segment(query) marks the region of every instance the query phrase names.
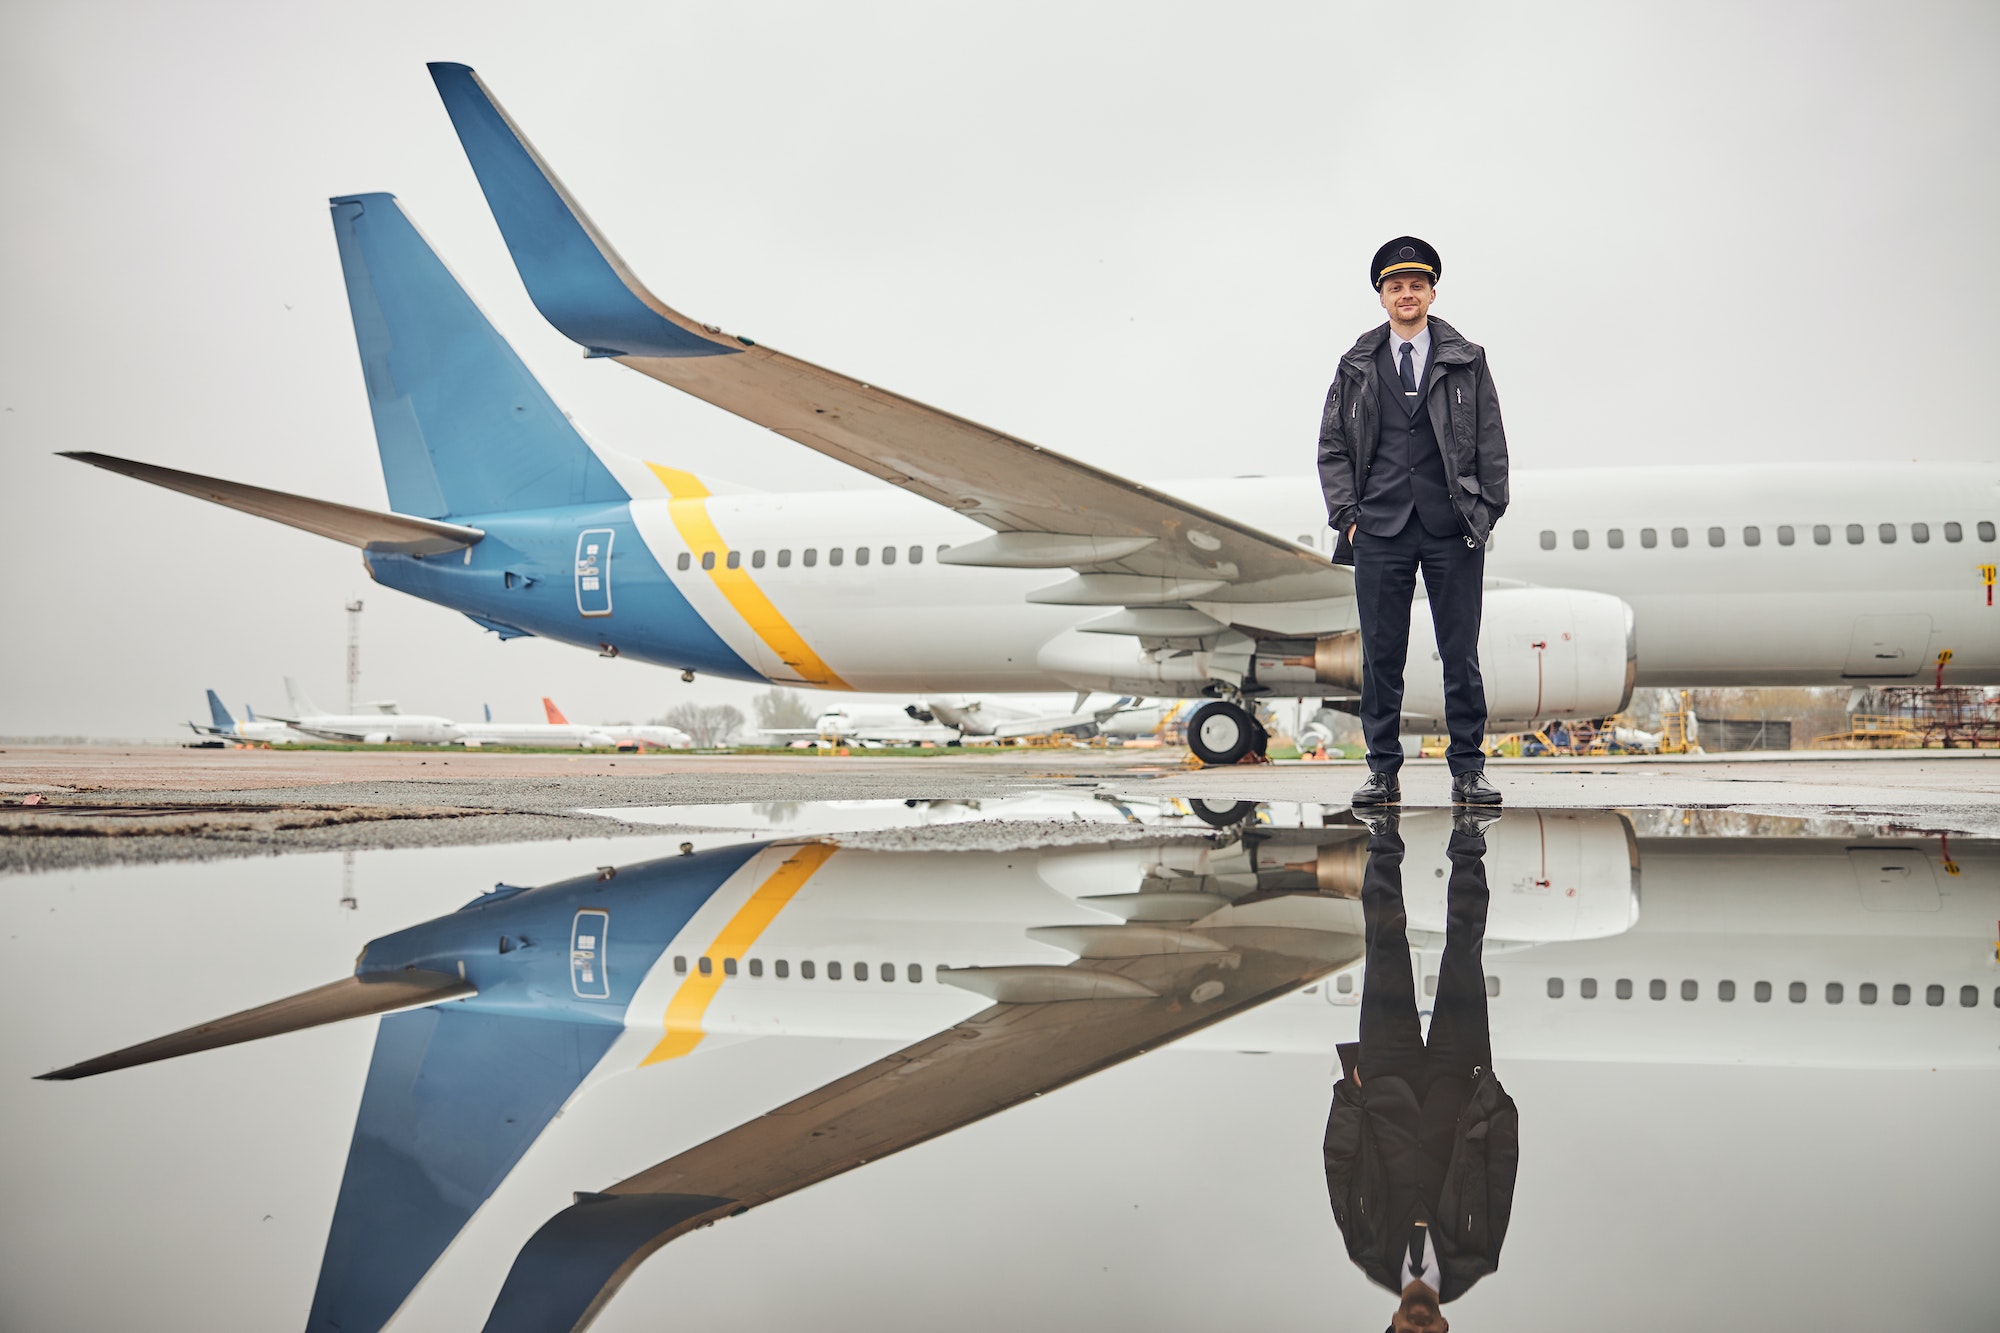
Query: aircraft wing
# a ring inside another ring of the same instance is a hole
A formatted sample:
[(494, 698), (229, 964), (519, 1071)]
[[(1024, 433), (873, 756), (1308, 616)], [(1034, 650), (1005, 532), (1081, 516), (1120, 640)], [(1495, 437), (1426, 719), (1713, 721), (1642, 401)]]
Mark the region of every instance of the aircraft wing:
[(1352, 596), (1351, 573), (1310, 550), (1174, 497), (1004, 433), (696, 321), (666, 305), (640, 282), (469, 67), (440, 63), (429, 68), (526, 287), (538, 308), (559, 331), (588, 349), (993, 528), (995, 535), (946, 553), (947, 564), (1076, 570), (1075, 577), (1030, 595), (1032, 601), (1067, 605), (1180, 608), (1188, 602), (1298, 602)]
[(478, 543), (486, 535), (479, 529), (437, 520), (353, 507), (87, 451), (60, 451), (62, 456), (372, 551), (430, 555), (459, 550)]
[(957, 1129), (1278, 997), (1359, 958), (1364, 946), (1344, 902), (1303, 895), (1272, 899), (1259, 910), (1226, 909), (1191, 927), (1138, 922), (1041, 928), (1030, 934), (1081, 955), (1070, 965), (954, 969), (943, 977), (996, 1002), (977, 1015), (592, 1195), (586, 1194), (543, 1226), (519, 1254), (485, 1327), (488, 1333), (584, 1328), (646, 1257), (680, 1235)]
[(272, 715), (263, 720), (280, 722), (303, 734), (330, 741), (364, 743), (370, 733), (357, 729), (341, 729), (310, 725), (301, 719), (283, 718)]

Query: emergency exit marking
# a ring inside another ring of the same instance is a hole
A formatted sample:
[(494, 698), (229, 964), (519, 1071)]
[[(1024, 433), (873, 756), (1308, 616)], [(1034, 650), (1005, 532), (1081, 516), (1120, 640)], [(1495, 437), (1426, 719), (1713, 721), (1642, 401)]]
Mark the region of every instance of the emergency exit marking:
[(1996, 579), (1996, 566), (1991, 564), (1978, 567), (1985, 592), (1985, 602), (1988, 607), (1994, 606), (1994, 587)]

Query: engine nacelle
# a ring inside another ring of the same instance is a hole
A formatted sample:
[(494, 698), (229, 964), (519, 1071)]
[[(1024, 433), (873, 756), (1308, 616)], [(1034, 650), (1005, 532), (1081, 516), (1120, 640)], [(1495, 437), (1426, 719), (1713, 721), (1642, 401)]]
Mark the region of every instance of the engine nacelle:
[[(1630, 701), (1637, 667), (1633, 611), (1622, 599), (1606, 594), (1557, 588), (1521, 588), (1490, 591), (1486, 594), (1479, 652), (1491, 732), (1513, 730), (1548, 718), (1604, 717), (1623, 710)], [(1444, 712), (1442, 679), (1431, 621), (1420, 603), (1412, 622), (1404, 715), (1435, 720), (1442, 731)]]

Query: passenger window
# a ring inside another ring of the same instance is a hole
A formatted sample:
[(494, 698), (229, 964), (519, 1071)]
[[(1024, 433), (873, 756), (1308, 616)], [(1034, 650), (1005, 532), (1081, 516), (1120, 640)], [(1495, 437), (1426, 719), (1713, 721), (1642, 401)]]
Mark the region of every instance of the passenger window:
[(1911, 525), (1911, 537), (1912, 541), (1920, 544), (1927, 543), (1930, 538), (1929, 524), (1921, 522), (1916, 522)]
[(685, 956), (678, 955), (674, 958), (673, 967), (676, 974), (684, 975), (688, 972), (687, 960)]
[(1429, 996), (1435, 996), (1439, 979), (1436, 974), (1431, 974), (1424, 977), (1424, 995)]
[(1670, 537), (1673, 548), (1685, 548), (1688, 544), (1688, 534), (1686, 528), (1676, 527), (1671, 530)]
[(1580, 550), (1587, 549), (1590, 543), (1589, 534), (1586, 530), (1574, 530), (1572, 537), (1574, 548)]
[(815, 567), (818, 561), (818, 554), (816, 548), (805, 548), (802, 554), (802, 564), (806, 567)]
[(1946, 541), (1955, 543), (1962, 541), (1963, 531), (1961, 525), (1956, 522), (1946, 522), (1944, 526), (1944, 533)]
[(907, 556), (909, 564), (921, 564), (923, 559), (924, 549), (921, 545), (913, 545), (908, 548)]
[(1761, 533), (1758, 526), (1746, 526), (1743, 530), (1743, 540), (1745, 545), (1753, 547), (1759, 545), (1761, 541)]
[(1699, 996), (1699, 983), (1691, 979), (1683, 979), (1680, 988), (1680, 998), (1684, 1001), (1696, 1001)]
[(1787, 547), (1795, 544), (1795, 529), (1790, 525), (1780, 525), (1776, 531), (1779, 544)]
[(884, 565), (892, 565), (896, 562), (897, 549), (892, 546), (885, 546), (881, 552), (881, 563)]
[(1977, 524), (1976, 531), (1980, 541), (1990, 543), (1994, 541), (1996, 533), (1995, 524), (1990, 521), (1982, 521)]
[(759, 549), (753, 552), (750, 563), (752, 568), (764, 568), (766, 561), (766, 554), (764, 550)]
[(921, 983), (923, 979), (921, 965), (915, 964), (910, 964), (907, 969), (907, 980), (912, 983)]
[(1579, 992), (1582, 999), (1596, 999), (1598, 992), (1598, 984), (1595, 978), (1582, 978), (1579, 984)]
[(1666, 999), (1667, 985), (1663, 979), (1654, 979), (1649, 984), (1648, 992), (1651, 999), (1655, 1001), (1660, 1001)]
[(1772, 997), (1772, 985), (1767, 981), (1758, 981), (1753, 988), (1753, 997), (1757, 1003), (1768, 1003)]
[[(860, 566), (865, 566), (869, 563), (870, 555), (870, 548), (864, 547), (858, 547), (855, 553), (855, 565)], [(833, 554), (832, 563), (837, 564), (841, 563), (841, 551), (837, 548)]]
[(1830, 1005), (1837, 1005), (1842, 1003), (1844, 998), (1844, 986), (1837, 982), (1828, 982), (1825, 988), (1825, 1001)]
[(1829, 545), (1831, 541), (1831, 530), (1829, 525), (1823, 524), (1816, 524), (1813, 528), (1813, 539), (1816, 545)]
[(937, 557), (941, 560), (946, 553), (951, 549), (951, 544), (942, 544), (937, 547)]
[(1559, 999), (1563, 997), (1564, 991), (1564, 981), (1558, 977), (1550, 977), (1547, 982), (1547, 996), (1552, 999)]
[(1633, 994), (1633, 985), (1629, 979), (1619, 979), (1616, 983), (1615, 989), (1616, 997), (1621, 1000), (1629, 1000)]
[(858, 981), (867, 981), (869, 978), (869, 965), (864, 962), (857, 962), (854, 966), (854, 979)]
[(782, 548), (778, 551), (776, 563), (779, 568), (788, 568), (792, 562), (792, 554), (790, 548)]
[(723, 971), (725, 976), (734, 976), (738, 974), (738, 968), (737, 959), (733, 957), (728, 957), (723, 960)]
[(789, 977), (789, 961), (784, 959), (779, 959), (774, 962), (774, 971), (776, 978), (785, 979)]
[(1926, 1004), (1932, 1007), (1942, 1006), (1944, 999), (1944, 986), (1936, 984), (1932, 984), (1926, 987)]
[(1849, 544), (1861, 544), (1865, 539), (1865, 530), (1862, 524), (1847, 524), (1846, 529), (1846, 539)]
[(826, 972), (829, 980), (838, 981), (842, 979), (842, 964), (837, 961), (828, 962)]
[(690, 569), (692, 563), (690, 553), (683, 551), (677, 556), (677, 569), (685, 571)]
[(1612, 528), (1607, 531), (1606, 538), (1608, 547), (1612, 549), (1622, 549), (1624, 545), (1624, 535), (1622, 529)]
[(1878, 990), (1875, 983), (1862, 983), (1858, 990), (1857, 998), (1861, 1005), (1873, 1005), (1877, 1002)]
[(764, 967), (762, 959), (750, 959), (747, 965), (749, 975), (754, 978), (762, 978), (764, 971)]
[(880, 970), (881, 978), (884, 982), (894, 982), (896, 978), (895, 967), (894, 963), (883, 963)]
[(800, 967), (800, 979), (809, 980), (815, 979), (816, 973), (816, 967), (814, 962), (810, 960), (802, 960)]
[(1894, 524), (1884, 523), (1879, 525), (1878, 530), (1879, 540), (1884, 544), (1893, 544), (1897, 539), (1897, 530)]
[(1960, 992), (1960, 1001), (1961, 1007), (1970, 1008), (1976, 1007), (1978, 1000), (1978, 990), (1976, 986), (1970, 985), (1962, 985)]
[(701, 567), (705, 570), (713, 570), (715, 567), (715, 553), (712, 551), (704, 551), (701, 556)]
[(1656, 529), (1648, 527), (1641, 530), (1640, 537), (1642, 547), (1648, 549), (1656, 548), (1658, 539)]
[(1899, 983), (1892, 988), (1892, 1003), (1899, 1006), (1909, 1005), (1911, 997), (1911, 990), (1907, 984)]
[(1805, 982), (1795, 981), (1788, 986), (1788, 997), (1791, 1003), (1802, 1003), (1806, 1001), (1808, 988)]
[(1717, 998), (1723, 1002), (1733, 1002), (1736, 997), (1736, 986), (1733, 980), (1725, 980), (1719, 982), (1717, 988)]
[(1499, 996), (1501, 992), (1501, 979), (1493, 975), (1488, 975), (1485, 980), (1486, 995), (1490, 998)]
[(704, 954), (697, 959), (698, 972), (704, 976), (712, 975), (713, 970), (712, 959)]
[(1542, 530), (1539, 538), (1541, 549), (1546, 550), (1555, 550), (1557, 542), (1556, 533), (1552, 530)]
[(726, 555), (725, 564), (728, 569), (736, 569), (741, 567), (741, 552), (737, 550), (729, 550)]
[(1708, 544), (1712, 547), (1722, 547), (1725, 543), (1726, 535), (1724, 529), (1718, 526), (1711, 526), (1708, 530), (1707, 536)]

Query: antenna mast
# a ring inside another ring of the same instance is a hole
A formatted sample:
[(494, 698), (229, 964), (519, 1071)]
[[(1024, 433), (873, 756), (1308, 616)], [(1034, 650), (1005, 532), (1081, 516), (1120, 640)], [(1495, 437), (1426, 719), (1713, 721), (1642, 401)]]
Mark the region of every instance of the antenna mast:
[(355, 714), (357, 689), (360, 674), (359, 643), (359, 617), (364, 605), (361, 600), (357, 599), (346, 604), (345, 609), (348, 615), (348, 636), (346, 678), (346, 712), (350, 715)]

